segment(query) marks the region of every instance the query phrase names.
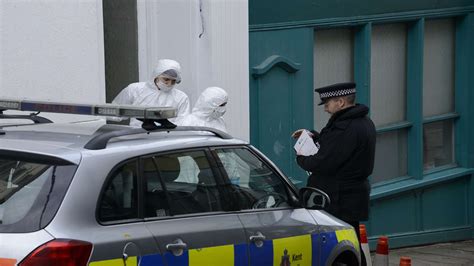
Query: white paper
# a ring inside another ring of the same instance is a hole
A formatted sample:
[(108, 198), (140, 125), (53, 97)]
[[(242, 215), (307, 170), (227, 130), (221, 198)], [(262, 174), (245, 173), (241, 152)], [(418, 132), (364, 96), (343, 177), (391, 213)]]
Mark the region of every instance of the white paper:
[(313, 141), (313, 140), (310, 136), (308, 131), (307, 130), (303, 130), (300, 136), (297, 140), (294, 146), (294, 148), (299, 155), (308, 156), (313, 155), (317, 153), (319, 149), (318, 148)]

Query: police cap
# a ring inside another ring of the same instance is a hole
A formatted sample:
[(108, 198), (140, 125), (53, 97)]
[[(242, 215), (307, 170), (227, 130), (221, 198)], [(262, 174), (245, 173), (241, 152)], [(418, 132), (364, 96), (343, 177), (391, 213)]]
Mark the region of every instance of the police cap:
[(344, 83), (339, 83), (315, 89), (315, 92), (317, 92), (320, 94), (320, 98), (321, 102), (317, 105), (321, 105), (323, 104), (330, 98), (344, 96), (354, 94), (356, 93), (356, 84), (352, 82), (346, 82)]

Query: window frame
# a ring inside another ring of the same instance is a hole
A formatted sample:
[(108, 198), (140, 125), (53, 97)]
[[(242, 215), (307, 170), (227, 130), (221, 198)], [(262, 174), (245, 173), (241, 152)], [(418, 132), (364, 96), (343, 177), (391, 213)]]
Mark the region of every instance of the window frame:
[[(424, 35), (425, 19), (432, 19), (428, 17), (423, 17), (412, 21), (408, 20), (404, 21), (399, 21), (407, 23), (407, 86), (407, 120), (378, 127), (377, 128), (377, 134), (404, 129), (408, 131), (407, 141), (408, 149), (407, 153), (408, 163), (408, 176), (396, 176), (389, 180), (379, 182), (372, 184), (375, 187), (381, 187), (395, 183), (406, 179), (423, 180), (427, 175), (459, 167), (456, 141), (453, 145), (453, 152), (454, 162), (450, 164), (436, 167), (430, 169), (424, 170), (423, 163), (424, 158), (423, 149), (423, 128), (426, 123), (439, 122), (449, 120), (453, 120), (453, 138), (456, 138), (458, 129), (456, 123), (460, 118), (461, 115), (455, 111), (450, 113), (427, 117), (423, 117), (423, 69)], [(457, 38), (458, 19), (463, 16), (445, 16), (445, 18), (453, 18), (456, 22), (456, 31), (455, 38)], [(456, 45), (455, 50), (454, 66), (457, 67), (458, 63), (457, 61), (459, 52)], [(457, 95), (458, 86), (454, 86), (454, 91)], [(458, 104), (455, 97), (455, 110)]]
[(211, 154), (213, 155), (218, 167), (217, 167), (221, 174), (224, 178), (229, 179), (221, 161), (217, 154), (216, 150), (221, 149), (246, 149), (253, 155), (257, 158), (277, 176), (284, 185), (288, 196), (288, 200), (290, 205), (289, 207), (283, 207), (256, 209), (250, 209), (235, 211), (241, 213), (265, 212), (267, 211), (287, 209), (291, 209), (302, 208), (299, 205), (298, 194), (298, 190), (289, 180), (265, 155), (254, 148), (250, 145), (229, 145), (225, 146), (216, 146), (210, 147)]
[[(424, 182), (435, 176), (447, 174), (453, 171), (468, 171), (472, 164), (468, 156), (470, 148), (465, 146), (472, 142), (466, 132), (471, 127), (469, 120), (472, 116), (470, 112), (469, 101), (472, 97), (469, 91), (470, 86), (468, 71), (470, 67), (471, 58), (465, 56), (470, 50), (469, 41), (472, 37), (472, 31), (468, 30), (474, 15), (471, 11), (459, 10), (458, 11), (438, 13), (424, 13), (417, 16), (412, 16), (405, 14), (389, 17), (384, 16), (363, 18), (348, 26), (354, 29), (354, 80), (358, 84), (357, 101), (370, 107), (370, 98), (371, 86), (370, 82), (371, 70), (371, 49), (372, 29), (373, 25), (397, 23), (403, 23), (407, 24), (406, 75), (406, 87), (407, 91), (406, 108), (406, 120), (376, 127), (377, 134), (404, 129), (408, 131), (407, 140), (408, 152), (407, 156), (408, 172), (406, 176), (395, 176), (389, 180), (375, 183), (371, 185), (378, 190), (398, 190), (407, 182)], [(423, 65), (425, 34), (425, 21), (433, 19), (452, 19), (455, 23), (454, 30), (454, 111), (449, 113), (433, 116), (423, 117)], [(425, 124), (446, 120), (453, 120), (453, 163), (426, 170), (423, 167), (424, 156), (423, 151), (423, 128)], [(314, 23), (314, 29), (348, 28), (347, 23)]]
[[(141, 217), (143, 216), (143, 209), (142, 205), (143, 199), (143, 195), (141, 192), (143, 184), (141, 184), (140, 172), (139, 157), (132, 157), (125, 160), (121, 161), (114, 166), (109, 172), (103, 183), (99, 193), (100, 193), (96, 204), (96, 220), (99, 224), (104, 225), (112, 225), (128, 223), (140, 222), (142, 221)], [(108, 221), (104, 221), (100, 219), (100, 209), (103, 197), (108, 186), (114, 176), (113, 174), (122, 166), (133, 161), (135, 161), (137, 172), (137, 204), (138, 208), (137, 213), (138, 218), (116, 220)]]
[[(144, 156), (140, 156), (141, 160), (141, 167), (143, 167), (143, 160), (147, 158), (151, 158), (158, 157), (166, 155), (170, 155), (183, 153), (190, 152), (202, 151), (205, 155), (215, 179), (218, 186), (223, 184), (223, 181), (217, 168), (215, 160), (210, 152), (209, 147), (195, 147), (197, 148), (183, 149), (175, 150), (149, 154)], [(217, 214), (230, 213), (225, 211), (212, 211), (210, 212), (201, 212), (182, 214), (162, 216), (163, 217), (145, 217), (143, 216), (144, 221), (153, 221), (157, 220), (178, 218), (185, 217), (204, 216)], [(143, 199), (141, 207), (144, 208), (144, 198), (146, 191), (145, 181), (143, 175), (143, 169), (140, 172), (141, 177), (140, 178), (143, 185), (142, 189), (140, 191)], [(167, 196), (167, 200), (169, 201), (169, 197), (166, 186), (164, 190)], [(161, 179), (161, 176), (158, 177)]]
[[(442, 122), (446, 122), (450, 121), (452, 124), (452, 132), (451, 137), (453, 142), (452, 145), (453, 152), (452, 155), (452, 162), (447, 164), (442, 165), (427, 169), (424, 169), (424, 165), (422, 165), (423, 175), (427, 175), (448, 169), (459, 167), (459, 163), (457, 162), (456, 149), (456, 123), (460, 116), (459, 114), (452, 112), (454, 113), (449, 113), (440, 115), (432, 116), (423, 119), (422, 129), (426, 124)], [(423, 152), (423, 161), (425, 155)]]
[[(96, 221), (101, 225), (107, 226), (112, 225), (154, 221), (160, 220), (177, 219), (190, 217), (203, 216), (228, 214), (232, 212), (206, 212), (183, 214), (171, 216), (171, 215), (160, 217), (145, 217), (144, 210), (144, 200), (146, 187), (143, 172), (143, 160), (146, 158), (152, 158), (157, 156), (161, 156), (169, 154), (173, 154), (196, 151), (203, 151), (208, 159), (209, 163), (217, 182), (222, 182), (220, 171), (217, 168), (215, 160), (210, 151), (210, 146), (203, 146), (201, 147), (188, 148), (180, 149), (170, 150), (144, 154), (139, 156), (128, 158), (117, 163), (109, 172), (103, 183), (96, 205), (96, 212), (95, 210)], [(125, 164), (134, 160), (136, 160), (137, 166), (137, 186), (138, 190), (137, 194), (138, 206), (138, 218), (132, 219), (126, 219), (110, 221), (102, 221), (100, 218), (100, 206), (104, 192), (112, 177), (112, 174), (119, 168)]]
[[(266, 212), (276, 210), (301, 208), (299, 205), (297, 189), (279, 169), (264, 155), (260, 152), (256, 150), (249, 144), (241, 145), (235, 145), (208, 146), (171, 150), (145, 154), (127, 159), (119, 162), (110, 170), (107, 176), (104, 180), (96, 205), (96, 221), (100, 224), (105, 226), (121, 224), (127, 224), (141, 222), (150, 222), (162, 220), (177, 219), (192, 217), (196, 217), (245, 213)], [(217, 184), (225, 184), (226, 174), (220, 169), (218, 164), (222, 164), (213, 150), (220, 149), (227, 149), (229, 148), (240, 148), (245, 149), (255, 156), (267, 167), (278, 176), (288, 194), (288, 199), (290, 202), (290, 207), (280, 207), (268, 209), (257, 209), (229, 211), (207, 212), (203, 212), (156, 217), (145, 217), (144, 210), (144, 199), (146, 187), (143, 173), (144, 159), (171, 154), (183, 153), (187, 152), (200, 151), (204, 152), (209, 162), (210, 168), (216, 179)], [(102, 200), (104, 192), (111, 179), (114, 172), (125, 164), (135, 160), (137, 165), (138, 210), (138, 218), (109, 221), (102, 221), (99, 216), (100, 208), (100, 204)]]

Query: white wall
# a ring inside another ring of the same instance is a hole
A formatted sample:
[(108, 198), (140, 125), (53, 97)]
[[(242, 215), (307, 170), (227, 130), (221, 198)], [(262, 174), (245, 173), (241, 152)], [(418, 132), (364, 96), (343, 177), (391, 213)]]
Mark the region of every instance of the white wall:
[[(12, 97), (69, 102), (105, 102), (105, 82), (102, 7), (102, 0), (0, 0), (0, 54), (0, 97)], [(248, 0), (138, 0), (139, 66), (140, 80), (147, 80), (158, 58), (171, 58), (180, 62), (183, 69), (183, 82), (177, 86), (187, 93), (193, 106), (200, 93), (208, 86), (219, 86), (225, 89), (229, 94), (228, 110), (224, 117), (230, 133), (238, 138), (249, 140), (249, 92), (248, 69)], [(70, 116), (51, 114), (46, 116), (56, 121), (66, 121)]]
[(229, 94), (229, 101), (225, 118), (229, 133), (238, 138), (249, 140), (249, 91), (248, 68), (248, 0), (158, 0), (154, 1), (140, 0), (138, 6), (140, 80), (150, 79), (150, 74), (158, 59), (163, 58), (170, 58), (180, 62), (183, 72), (183, 82), (176, 87), (187, 93), (193, 106), (200, 93), (208, 86), (219, 86), (225, 89)]
[[(0, 0), (0, 34), (1, 38), (0, 55), (0, 97), (10, 97), (69, 102), (94, 102), (101, 103), (105, 102), (105, 93), (102, 8), (102, 1), (90, 0), (71, 1), (57, 0)], [(67, 120), (66, 115), (51, 114), (46, 116), (58, 121)]]

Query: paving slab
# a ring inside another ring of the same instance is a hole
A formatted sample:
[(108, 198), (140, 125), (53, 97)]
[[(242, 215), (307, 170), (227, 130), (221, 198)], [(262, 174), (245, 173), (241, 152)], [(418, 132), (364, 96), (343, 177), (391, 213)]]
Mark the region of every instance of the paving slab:
[[(474, 266), (474, 240), (466, 240), (468, 241), (453, 242), (422, 246), (394, 249), (390, 249), (389, 254), (389, 265), (392, 266), (399, 265), (400, 257), (405, 256), (411, 258), (411, 266), (441, 266), (445, 265), (448, 266), (453, 265), (470, 266)], [(373, 261), (375, 253), (371, 253)]]

